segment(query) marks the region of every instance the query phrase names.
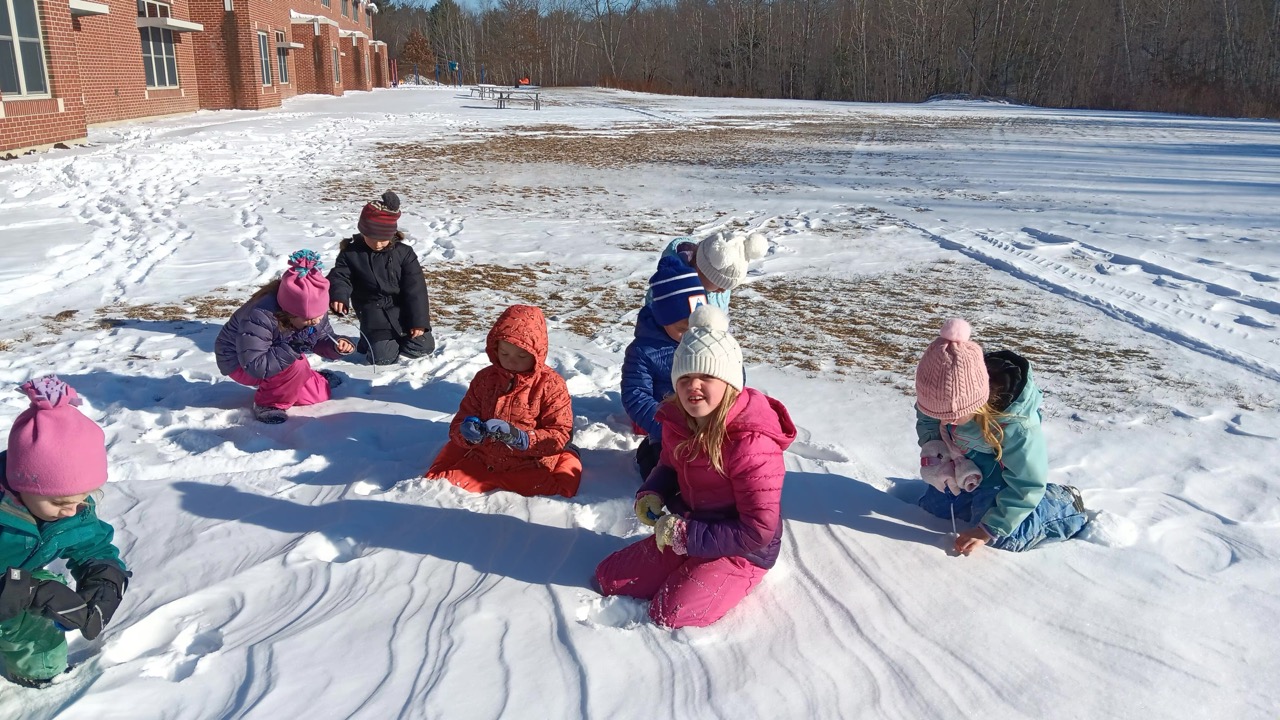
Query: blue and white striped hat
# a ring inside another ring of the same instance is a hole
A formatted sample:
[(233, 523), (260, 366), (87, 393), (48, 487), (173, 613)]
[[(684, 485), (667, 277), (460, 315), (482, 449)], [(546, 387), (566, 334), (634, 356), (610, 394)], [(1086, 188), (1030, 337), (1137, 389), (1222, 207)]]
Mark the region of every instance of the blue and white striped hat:
[(696, 270), (675, 255), (661, 258), (656, 272), (650, 279), (651, 300), (650, 305), (651, 311), (659, 324), (664, 326), (673, 324), (688, 318), (695, 308), (707, 302), (706, 293)]

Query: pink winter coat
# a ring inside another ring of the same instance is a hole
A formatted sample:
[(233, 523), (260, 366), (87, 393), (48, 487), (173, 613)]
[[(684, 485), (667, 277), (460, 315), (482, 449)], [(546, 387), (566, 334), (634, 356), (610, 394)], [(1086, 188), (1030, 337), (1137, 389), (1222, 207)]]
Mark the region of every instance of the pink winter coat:
[(686, 518), (688, 556), (698, 558), (741, 556), (767, 570), (777, 561), (783, 530), (780, 507), (785, 470), (782, 453), (796, 438), (796, 430), (784, 405), (752, 388), (744, 389), (727, 415), (728, 430), (722, 453), (725, 474), (716, 473), (703, 453), (690, 458), (676, 448), (692, 435), (681, 410), (672, 402), (663, 403), (656, 416), (663, 429), (660, 462), (636, 495), (652, 492), (662, 497), (669, 511)]

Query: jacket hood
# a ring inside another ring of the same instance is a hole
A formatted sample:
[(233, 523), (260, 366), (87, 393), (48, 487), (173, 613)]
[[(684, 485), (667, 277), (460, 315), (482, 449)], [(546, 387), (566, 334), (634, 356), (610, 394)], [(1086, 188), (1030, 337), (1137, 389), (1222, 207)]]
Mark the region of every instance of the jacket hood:
[(545, 364), (549, 345), (545, 317), (539, 308), (526, 305), (513, 305), (503, 312), (487, 335), (486, 352), (494, 366), (501, 367), (496, 349), (499, 341), (506, 341), (533, 355), (535, 359), (535, 369)]
[[(742, 391), (727, 416), (728, 432), (730, 436), (749, 433), (757, 433), (773, 440), (784, 451), (796, 438), (797, 430), (784, 405), (777, 400), (749, 386)], [(664, 427), (673, 428), (682, 442), (692, 434), (685, 421), (684, 414), (676, 401), (663, 403), (658, 412), (658, 418), (664, 422)]]

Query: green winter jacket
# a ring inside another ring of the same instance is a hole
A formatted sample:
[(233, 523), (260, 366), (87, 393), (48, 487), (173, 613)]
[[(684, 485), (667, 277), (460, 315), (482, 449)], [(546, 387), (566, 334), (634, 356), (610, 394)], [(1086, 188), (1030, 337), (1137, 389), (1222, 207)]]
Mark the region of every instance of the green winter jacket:
[(90, 496), (76, 515), (50, 522), (39, 521), (6, 489), (7, 483), (4, 478), (5, 454), (0, 452), (0, 568), (19, 568), (30, 571), (40, 569), (60, 558), (65, 559), (72, 574), (78, 581), (84, 569), (92, 564), (108, 562), (127, 570), (120, 558), (118, 549), (113, 543), (114, 528), (96, 516), (95, 500)]
[[(1005, 488), (997, 493), (994, 504), (981, 519), (981, 523), (988, 532), (1000, 537), (1007, 536), (1025, 520), (1037, 506), (1045, 493), (1049, 473), (1047, 451), (1042, 429), (1040, 408), (1043, 396), (1031, 376), (1029, 364), (1025, 364), (1025, 385), (999, 419), (1004, 431), (1002, 460), (997, 464), (994, 450), (983, 438), (979, 425), (974, 420), (952, 428), (953, 440), (978, 467), (983, 475), (982, 485), (990, 487), (1003, 481)], [(941, 422), (922, 413), (916, 408), (918, 444), (941, 439)]]

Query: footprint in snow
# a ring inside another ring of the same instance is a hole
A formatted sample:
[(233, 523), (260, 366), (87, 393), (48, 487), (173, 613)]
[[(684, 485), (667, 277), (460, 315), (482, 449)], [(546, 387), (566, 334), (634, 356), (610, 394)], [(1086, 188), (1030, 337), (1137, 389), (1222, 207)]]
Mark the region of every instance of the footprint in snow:
[(222, 634), (219, 628), (203, 626), (198, 615), (169, 617), (169, 613), (160, 611), (127, 628), (104, 648), (102, 655), (104, 663), (109, 666), (127, 663), (142, 659), (138, 674), (145, 677), (156, 677), (176, 682), (186, 679), (196, 672), (201, 660), (220, 651), (223, 646)]
[(584, 596), (584, 603), (577, 609), (576, 618), (578, 622), (589, 626), (608, 627), (620, 629), (630, 629), (646, 623), (648, 619), (647, 604), (633, 598), (621, 597), (590, 597)]

